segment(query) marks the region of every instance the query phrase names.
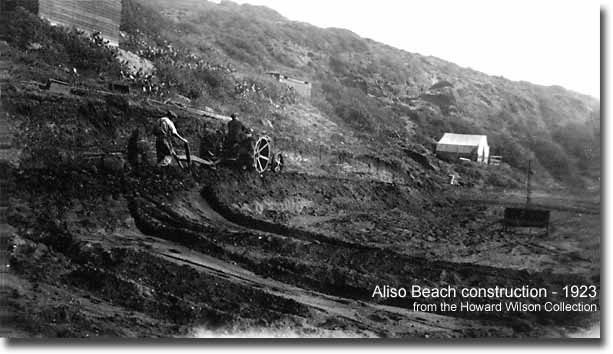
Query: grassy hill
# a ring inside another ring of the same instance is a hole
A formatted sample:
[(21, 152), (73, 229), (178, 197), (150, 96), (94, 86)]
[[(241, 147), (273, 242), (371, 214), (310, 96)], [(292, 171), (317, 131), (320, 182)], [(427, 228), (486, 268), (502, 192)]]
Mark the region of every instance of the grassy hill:
[[(353, 131), (361, 138), (377, 137), (389, 144), (406, 142), (422, 144), (429, 148), (445, 131), (487, 134), (494, 154), (500, 154), (511, 167), (523, 168), (528, 159), (535, 159), (542, 174), (552, 176), (555, 180), (579, 184), (599, 176), (600, 144), (599, 139), (600, 121), (599, 100), (558, 87), (545, 87), (484, 74), (437, 58), (411, 53), (363, 38), (347, 30), (334, 28), (324, 29), (304, 23), (290, 21), (271, 9), (226, 1), (219, 4), (193, 0), (170, 1), (156, 0), (132, 3), (133, 10), (148, 15), (131, 17), (130, 21), (142, 22), (123, 25), (127, 32), (136, 35), (130, 28), (138, 28), (151, 38), (163, 38), (189, 53), (221, 63), (230, 63), (240, 72), (259, 78), (268, 70), (281, 71), (314, 82), (314, 96), (312, 102), (328, 119)], [(147, 19), (154, 16), (156, 26), (148, 26)]]
[[(270, 132), (280, 143), (280, 147), (299, 160), (307, 160), (317, 154), (318, 162), (307, 169), (332, 171), (326, 164), (326, 156), (339, 160), (347, 156), (354, 162), (360, 159), (381, 159), (389, 165), (408, 170), (413, 161), (405, 155), (406, 150), (431, 152), (444, 132), (487, 134), (493, 155), (502, 155), (506, 167), (492, 173), (521, 183), (522, 170), (531, 158), (534, 162), (538, 182), (545, 186), (569, 185), (583, 187), (596, 185), (600, 175), (600, 109), (598, 100), (560, 87), (545, 87), (484, 74), (437, 58), (404, 51), (359, 36), (345, 29), (323, 28), (288, 20), (273, 10), (261, 6), (240, 5), (226, 0), (218, 4), (202, 0), (124, 0), (121, 30), (124, 34), (121, 47), (152, 61), (156, 68), (154, 80), (160, 89), (153, 96), (164, 99), (178, 93), (190, 98), (194, 106), (212, 108), (223, 113), (240, 111), (245, 121), (258, 130)], [(118, 79), (121, 66), (109, 59), (109, 54), (94, 46), (82, 48), (64, 31), (56, 29), (49, 33), (40, 28), (46, 24), (17, 17), (9, 21), (8, 39), (24, 50), (20, 75), (25, 79), (45, 78), (50, 71), (63, 79), (71, 79), (65, 70), (58, 70), (63, 64), (79, 69), (81, 81), (95, 87), (101, 74), (110, 79)], [(305, 101), (265, 74), (273, 69), (314, 83), (312, 98)], [(43, 51), (28, 51), (27, 44), (43, 42)]]

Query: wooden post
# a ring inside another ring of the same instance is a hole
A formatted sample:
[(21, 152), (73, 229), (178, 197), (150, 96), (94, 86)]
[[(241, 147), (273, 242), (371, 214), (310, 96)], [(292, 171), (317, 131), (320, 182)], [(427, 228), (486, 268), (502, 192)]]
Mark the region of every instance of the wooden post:
[(527, 209), (531, 201), (531, 160), (529, 160), (528, 165), (527, 171), (526, 188), (526, 209)]

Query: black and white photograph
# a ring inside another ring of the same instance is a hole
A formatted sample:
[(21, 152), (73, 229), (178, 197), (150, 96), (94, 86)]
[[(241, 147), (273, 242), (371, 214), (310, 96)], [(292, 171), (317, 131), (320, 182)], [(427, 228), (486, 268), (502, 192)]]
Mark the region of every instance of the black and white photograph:
[(243, 341), (258, 338), (340, 342), (449, 343), (488, 340), (596, 340), (601, 338), (602, 181), (601, 111), (602, 27), (608, 15), (598, 1), (508, 0), (357, 1), (337, 0), (0, 0), (0, 336), (11, 340), (81, 339), (85, 341), (160, 338), (166, 341), (228, 339)]

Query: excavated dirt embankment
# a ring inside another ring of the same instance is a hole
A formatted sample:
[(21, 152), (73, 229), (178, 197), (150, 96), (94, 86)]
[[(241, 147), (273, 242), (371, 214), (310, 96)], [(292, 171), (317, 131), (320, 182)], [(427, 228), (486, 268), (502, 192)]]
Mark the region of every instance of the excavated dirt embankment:
[[(149, 167), (135, 172), (107, 153), (124, 150), (126, 136), (136, 127), (150, 127), (151, 117), (164, 112), (113, 95), (97, 98), (43, 94), (35, 90), (22, 92), (12, 89), (3, 99), (19, 132), (15, 144), (23, 153), (20, 168), (7, 166), (9, 206), (7, 218), (11, 227), (11, 291), (3, 304), (13, 310), (15, 329), (31, 336), (153, 336), (190, 335), (193, 328), (203, 326), (214, 329), (261, 327), (297, 328), (304, 333), (320, 330), (343, 330), (360, 335), (460, 337), (473, 336), (531, 336), (551, 334), (554, 327), (583, 325), (594, 319), (589, 314), (521, 313), (455, 313), (453, 317), (411, 312), (412, 299), (372, 299), (375, 285), (405, 286), (504, 287), (526, 286), (556, 288), (573, 283), (599, 283), (599, 273), (549, 272), (540, 265), (521, 268), (501, 262), (487, 266), (467, 259), (483, 246), (488, 253), (497, 245), (516, 245), (510, 235), (482, 228), (495, 218), (488, 206), (462, 203), (437, 194), (422, 185), (398, 184), (289, 173), (260, 176), (250, 172), (195, 170), (193, 176), (177, 169), (162, 171)], [(569, 252), (559, 252), (551, 265), (576, 262)], [(180, 123), (188, 134), (194, 134), (198, 125), (181, 116)], [(544, 255), (542, 249), (528, 248), (528, 255)], [(468, 256), (457, 260), (449, 255), (463, 252)]]
[[(178, 172), (160, 175), (154, 169), (138, 175), (110, 174), (94, 175), (86, 171), (29, 171), (15, 174), (12, 197), (16, 202), (10, 212), (13, 226), (17, 229), (11, 264), (15, 273), (23, 278), (21, 286), (8, 301), (19, 313), (16, 320), (22, 330), (51, 336), (85, 336), (98, 334), (147, 335), (189, 335), (194, 327), (227, 328), (278, 327), (344, 330), (361, 335), (417, 335), (438, 333), (437, 336), (482, 336), (494, 333), (505, 336), (548, 334), (547, 326), (578, 325), (591, 318), (533, 314), (456, 314), (460, 319), (437, 332), (429, 327), (406, 332), (398, 321), (407, 318), (402, 309), (411, 309), (411, 300), (372, 300), (371, 295), (375, 285), (408, 286), (558, 286), (583, 279), (566, 276), (415, 258), (375, 245), (358, 243), (229, 211), (233, 210), (219, 202), (222, 196), (208, 195), (212, 184), (221, 184), (228, 181), (224, 173), (203, 173), (197, 181)], [(350, 319), (330, 313), (331, 309), (347, 307), (348, 313), (364, 307), (360, 301), (373, 305), (389, 305), (396, 310), (372, 310), (368, 316), (380, 319), (381, 324), (359, 317)], [(326, 311), (320, 306), (313, 308), (313, 300), (306, 301), (304, 295), (288, 298), (292, 288), (336, 298)], [(247, 279), (270, 279), (276, 283), (266, 292), (261, 283), (238, 282), (228, 275), (228, 268), (237, 266), (252, 274)], [(197, 262), (186, 261), (187, 251), (221, 261), (218, 273), (203, 272)], [(167, 245), (162, 255), (156, 245), (163, 241)], [(448, 316), (427, 323), (450, 321)], [(303, 176), (307, 184), (316, 182)], [(465, 319), (478, 322), (456, 323)], [(375, 192), (362, 185), (363, 191)], [(68, 178), (72, 183), (58, 183)]]
[[(226, 251), (225, 255), (257, 273), (303, 287), (343, 297), (371, 301), (372, 290), (375, 285), (409, 286), (415, 284), (430, 286), (450, 285), (456, 287), (520, 287), (524, 285), (535, 287), (560, 288), (569, 282), (583, 281), (582, 277), (575, 275), (553, 275), (548, 273), (524, 271), (462, 263), (455, 263), (408, 256), (391, 248), (359, 243), (316, 232), (292, 227), (240, 213), (220, 200), (228, 195), (218, 195), (209, 187), (203, 189), (202, 195), (213, 209), (227, 219), (244, 227), (239, 233), (225, 234), (219, 231), (205, 240), (217, 246), (216, 252)], [(353, 193), (347, 199), (361, 205), (381, 204), (390, 209), (386, 203), (396, 203), (396, 207), (411, 211), (410, 200), (404, 199), (399, 186), (384, 186), (376, 183), (364, 184), (302, 176), (268, 176), (257, 182), (259, 177), (251, 175), (236, 175), (233, 181), (224, 171), (213, 175), (224, 177), (216, 180), (215, 186), (241, 184), (246, 187), (251, 182), (260, 195), (273, 196), (279, 192), (284, 181), (291, 181), (290, 190), (304, 197), (333, 199), (337, 195), (353, 188)], [(174, 206), (166, 209), (164, 215), (159, 215), (154, 203), (144, 202), (131, 210), (143, 210), (141, 222), (150, 226), (150, 219), (173, 220), (191, 230), (201, 230), (203, 226), (177, 213)], [(523, 314), (478, 314), (460, 313), (459, 316), (491, 318), (524, 318)], [(559, 321), (568, 316), (549, 315), (525, 317), (539, 321)], [(411, 306), (411, 301), (386, 300), (382, 303), (406, 307)], [(560, 300), (557, 296), (550, 300)], [(210, 174), (209, 179), (217, 178)], [(363, 201), (370, 197), (370, 202)], [(327, 207), (322, 201), (321, 206)], [(241, 188), (231, 188), (235, 191)]]

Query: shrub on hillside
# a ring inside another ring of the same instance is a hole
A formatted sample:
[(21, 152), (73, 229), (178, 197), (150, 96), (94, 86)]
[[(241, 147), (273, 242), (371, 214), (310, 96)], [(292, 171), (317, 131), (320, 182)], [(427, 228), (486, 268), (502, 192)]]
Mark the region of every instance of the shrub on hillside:
[(147, 6), (145, 6), (133, 0), (122, 0), (122, 15), (121, 19), (120, 30), (134, 35), (139, 33), (143, 33), (154, 39), (161, 35), (163, 30), (169, 29), (170, 23), (158, 12)]
[(333, 107), (333, 113), (349, 126), (357, 130), (361, 133), (365, 132), (378, 134), (384, 131), (401, 131), (403, 123), (398, 118), (395, 112), (380, 104), (376, 99), (369, 97), (358, 88), (347, 87), (334, 80), (325, 80), (321, 86), (321, 90), (328, 104), (319, 105)]
[(564, 150), (559, 145), (555, 143), (540, 137), (532, 139), (530, 145), (541, 165), (555, 178), (563, 180), (568, 178), (572, 173), (571, 167), (568, 156)]
[(599, 138), (595, 133), (594, 128), (588, 124), (570, 123), (562, 127), (558, 127), (553, 130), (552, 135), (553, 139), (570, 155), (576, 160), (578, 169), (585, 172), (590, 168), (592, 162), (600, 157), (600, 143)]
[(509, 165), (519, 169), (524, 169), (529, 159), (528, 153), (512, 136), (505, 134), (496, 134), (487, 137), (491, 148), (490, 155), (502, 156), (502, 160)]
[(372, 127), (371, 123), (372, 119), (367, 111), (358, 106), (350, 105), (342, 105), (336, 107), (335, 112), (342, 120), (350, 126), (360, 131), (371, 131), (373, 127)]
[(197, 99), (202, 96), (204, 90), (210, 96), (216, 98), (225, 98), (232, 95), (234, 86), (232, 80), (221, 72), (212, 70), (202, 67), (191, 68), (187, 66), (179, 66), (172, 62), (165, 60), (159, 60), (155, 62), (157, 75), (161, 84), (165, 87), (191, 99)]
[(516, 188), (520, 187), (520, 184), (502, 171), (495, 170), (490, 172), (485, 179), (485, 183), (490, 186), (501, 188)]
[(227, 35), (221, 40), (217, 40), (217, 45), (223, 49), (230, 57), (236, 60), (244, 62), (256, 67), (264, 64), (265, 60), (268, 56), (265, 48), (256, 38), (242, 37)]

